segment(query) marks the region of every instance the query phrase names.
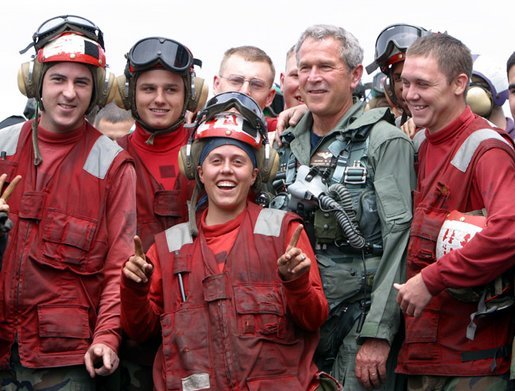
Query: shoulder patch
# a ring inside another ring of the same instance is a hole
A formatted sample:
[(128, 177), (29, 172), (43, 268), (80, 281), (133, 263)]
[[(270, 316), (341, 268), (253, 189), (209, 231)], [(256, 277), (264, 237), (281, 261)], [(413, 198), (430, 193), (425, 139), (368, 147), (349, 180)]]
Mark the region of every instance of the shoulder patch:
[(279, 237), (281, 230), (282, 222), (287, 212), (282, 210), (265, 208), (260, 211), (260, 212), (254, 228), (254, 233), (263, 235), (268, 236), (272, 236)]
[(100, 179), (104, 179), (112, 163), (118, 154), (124, 150), (116, 143), (103, 134), (97, 139), (86, 160), (83, 169), (92, 175)]

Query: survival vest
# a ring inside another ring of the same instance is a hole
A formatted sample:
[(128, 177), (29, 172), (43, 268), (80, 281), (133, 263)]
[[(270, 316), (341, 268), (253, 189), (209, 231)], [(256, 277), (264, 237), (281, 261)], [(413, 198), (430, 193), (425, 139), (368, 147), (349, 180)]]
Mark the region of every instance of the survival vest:
[[(495, 321), (480, 325), (475, 332), (475, 337), (472, 342), (465, 338), (471, 315), (476, 309), (477, 303), (465, 303), (454, 298), (446, 290), (432, 298), (420, 317), (405, 317), (406, 325), (406, 339), (399, 358), (400, 373), (433, 373), (452, 376), (475, 376), (483, 374), (501, 373), (507, 369), (508, 341), (503, 341), (501, 336), (509, 335), (510, 321), (505, 316)], [(469, 126), (467, 131), (460, 135), (460, 139), (447, 161), (442, 163), (442, 168), (427, 178), (426, 193), (416, 192), (414, 199), (415, 208), (408, 249), (407, 277), (411, 278), (427, 265), (436, 262), (436, 246), (442, 225), (450, 212), (454, 210), (469, 212), (468, 197), (472, 185), (476, 164), (482, 155), (492, 148), (499, 148), (506, 151), (515, 159), (514, 147), (496, 131), (490, 128), (482, 129), (486, 122), (479, 118)], [(415, 135), (415, 145), (423, 147), (424, 130)], [(439, 356), (445, 360), (445, 369), (438, 361)]]
[(240, 390), (267, 389), (287, 389), (296, 390), (307, 389), (317, 370), (311, 359), (318, 341), (317, 334), (302, 330), (295, 326), (288, 314), (286, 300), (277, 270), (276, 260), (285, 250), (285, 236), (289, 222), (299, 217), (282, 211), (261, 208), (249, 202), (246, 216), (241, 226), (239, 236), (246, 240), (236, 240), (226, 260), (224, 272), (220, 273), (214, 255), (209, 249), (202, 232), (193, 240), (187, 223), (179, 224), (156, 236), (156, 244), (163, 276), (164, 310), (161, 320), (163, 346), (159, 352), (164, 358), (167, 390), (192, 389)]
[(122, 166), (132, 161), (126, 152), (87, 123), (81, 138), (61, 162), (41, 190), (35, 190), (36, 176), (31, 127), (32, 120), (0, 131), (0, 147), (3, 157), (0, 161), (0, 171), (7, 173), (7, 183), (19, 173), (24, 178), (14, 192), (20, 195), (9, 198), (10, 214), (13, 223), (0, 277), (0, 368), (8, 365), (11, 346), (16, 334), (22, 363), (28, 367), (51, 367), (83, 364), (84, 355), (92, 341), (104, 281), (103, 272), (109, 241), (106, 225), (106, 207), (112, 179), (117, 175)]
[[(188, 216), (187, 211), (187, 202), (191, 195), (194, 184), (194, 182), (187, 179), (184, 175), (178, 174), (174, 190), (165, 190), (161, 184), (154, 178), (139, 155), (135, 151), (129, 140), (130, 135), (127, 135), (117, 140), (118, 144), (132, 156), (135, 162), (135, 166), (137, 177), (137, 186), (136, 190), (137, 204), (137, 233), (141, 238), (144, 251), (147, 251), (154, 239), (154, 235), (176, 224), (186, 221)], [(178, 166), (176, 172), (179, 173)]]

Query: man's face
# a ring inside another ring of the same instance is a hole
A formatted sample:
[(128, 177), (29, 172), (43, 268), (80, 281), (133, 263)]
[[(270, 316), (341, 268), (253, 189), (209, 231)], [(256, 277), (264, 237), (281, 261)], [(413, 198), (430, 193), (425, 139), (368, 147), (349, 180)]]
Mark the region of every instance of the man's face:
[(59, 133), (63, 133), (77, 129), (83, 124), (85, 114), (90, 104), (94, 88), (94, 83), (91, 71), (86, 65), (80, 63), (68, 62), (61, 62), (50, 67), (44, 76), (42, 86), (42, 99), (44, 103), (44, 110), (41, 115), (41, 120), (40, 125), (48, 131)]
[(213, 85), (214, 93), (217, 94), (225, 92), (238, 91), (250, 96), (256, 101), (262, 110), (271, 104), (275, 95), (275, 89), (272, 88), (273, 80), (273, 75), (269, 64), (265, 62), (255, 62), (247, 61), (242, 57), (238, 55), (231, 55), (226, 61), (220, 75), (215, 75)]
[(295, 53), (292, 53), (287, 60), (285, 69), (285, 73), (281, 73), (280, 78), (281, 90), (283, 94), (284, 100), (284, 110), (298, 105), (304, 103), (300, 94), (299, 87), (298, 69), (297, 66)]
[(449, 124), (460, 115), (465, 108), (464, 94), (468, 84), (468, 77), (462, 74), (449, 82), (438, 66), (436, 59), (432, 56), (408, 56), (405, 61), (402, 73), (403, 97), (407, 103), (413, 119), (417, 127), (428, 128), (431, 133), (437, 132)]
[(405, 101), (402, 95), (403, 88), (402, 83), (401, 76), (404, 64), (404, 60), (396, 63), (392, 66), (391, 73), (395, 96), (397, 103), (403, 111), (406, 111), (409, 115), (409, 110)]
[(327, 119), (340, 119), (353, 104), (352, 93), (359, 83), (363, 69), (361, 65), (350, 71), (340, 55), (340, 43), (332, 38), (326, 38), (322, 40), (316, 40), (309, 38), (303, 42), (298, 54), (299, 62), (299, 88), (304, 101), (315, 117), (323, 117)]
[(209, 213), (215, 213), (233, 218), (240, 214), (246, 206), (247, 198), (249, 192), (256, 179), (258, 170), (254, 168), (251, 160), (247, 153), (240, 148), (234, 145), (223, 145), (212, 150), (198, 169), (199, 177), (205, 188), (208, 198)]
[(508, 75), (509, 91), (509, 104), (512, 117), (513, 118), (515, 119), (515, 66), (512, 66), (509, 71)]
[(184, 106), (185, 96), (185, 87), (181, 75), (167, 70), (159, 69), (155, 69), (141, 73), (137, 79), (135, 92), (136, 96), (136, 105), (137, 111), (140, 117), (146, 124), (154, 129), (165, 129), (171, 126), (180, 118)]

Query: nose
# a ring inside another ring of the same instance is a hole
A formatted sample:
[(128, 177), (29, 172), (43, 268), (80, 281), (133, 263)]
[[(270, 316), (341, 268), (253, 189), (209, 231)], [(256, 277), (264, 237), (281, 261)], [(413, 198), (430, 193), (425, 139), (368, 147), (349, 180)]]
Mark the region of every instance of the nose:
[(239, 90), (239, 92), (245, 93), (246, 95), (250, 95), (250, 82), (249, 80), (245, 80), (241, 86)]
[(164, 92), (165, 92), (163, 88), (157, 88), (156, 91), (156, 95), (154, 100), (158, 102), (164, 102)]
[(231, 163), (229, 159), (225, 159), (223, 163), (221, 168), (221, 172), (227, 174), (232, 172), (232, 168)]
[(77, 94), (75, 88), (74, 82), (71, 80), (67, 82), (63, 91), (63, 95), (67, 98), (69, 99), (73, 99), (76, 95)]
[(308, 81), (315, 81), (319, 79), (320, 75), (319, 69), (315, 66), (314, 66), (310, 68), (308, 75)]

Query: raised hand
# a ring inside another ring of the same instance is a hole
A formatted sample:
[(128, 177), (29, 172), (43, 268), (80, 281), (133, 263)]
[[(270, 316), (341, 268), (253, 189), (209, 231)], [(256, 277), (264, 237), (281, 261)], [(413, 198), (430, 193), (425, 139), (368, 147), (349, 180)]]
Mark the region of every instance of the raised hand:
[(296, 247), (304, 225), (300, 224), (295, 231), (285, 252), (277, 261), (279, 273), (284, 280), (288, 281), (297, 278), (301, 275), (309, 270), (311, 265), (311, 260), (300, 250), (302, 249)]
[(136, 235), (134, 238), (135, 253), (129, 259), (126, 263), (123, 269), (123, 272), (126, 278), (138, 283), (146, 283), (148, 282), (153, 270), (153, 266), (146, 261), (146, 257), (142, 247), (141, 239)]

